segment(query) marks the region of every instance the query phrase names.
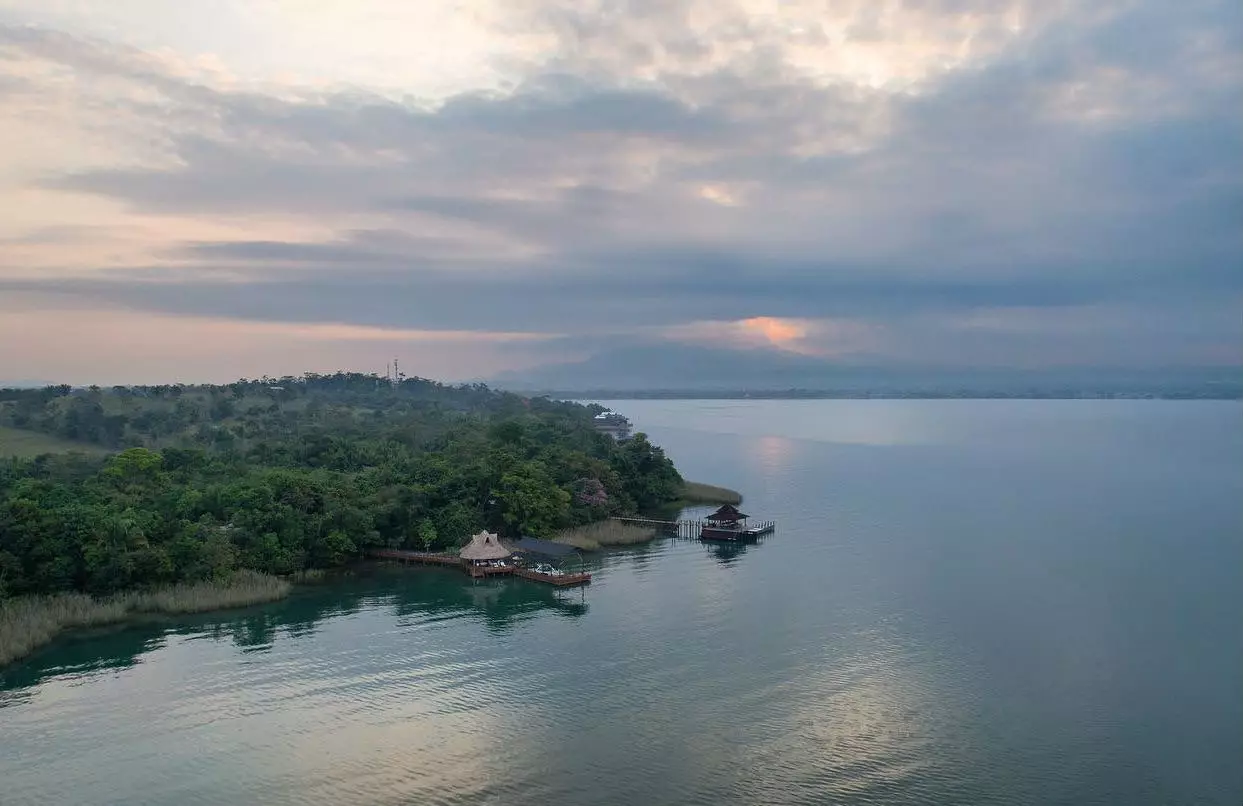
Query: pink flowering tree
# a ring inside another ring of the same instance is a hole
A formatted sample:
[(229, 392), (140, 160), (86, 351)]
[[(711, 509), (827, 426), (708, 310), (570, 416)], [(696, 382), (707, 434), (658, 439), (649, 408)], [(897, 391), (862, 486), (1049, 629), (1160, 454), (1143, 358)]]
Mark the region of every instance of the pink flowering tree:
[(575, 481), (575, 498), (578, 503), (591, 508), (602, 508), (608, 506), (609, 498), (604, 485), (596, 478), (584, 478)]

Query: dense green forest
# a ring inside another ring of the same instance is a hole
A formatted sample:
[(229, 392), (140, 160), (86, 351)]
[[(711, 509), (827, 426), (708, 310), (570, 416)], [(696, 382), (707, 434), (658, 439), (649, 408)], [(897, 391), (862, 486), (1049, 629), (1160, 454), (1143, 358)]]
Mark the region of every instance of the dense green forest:
[(133, 587), (222, 578), (241, 567), (279, 575), (346, 564), (368, 546), (451, 547), (483, 526), (508, 535), (542, 535), (616, 514), (646, 510), (677, 497), (682, 479), (662, 451), (641, 435), (621, 444), (593, 430), (591, 407), (498, 392), (481, 385), (448, 386), (418, 378), (394, 384), (376, 375), (341, 373), (243, 381), (227, 385), (0, 390), (0, 425), (108, 449), (101, 453), (61, 453), (0, 460), (0, 596), (73, 590), (103, 594)]

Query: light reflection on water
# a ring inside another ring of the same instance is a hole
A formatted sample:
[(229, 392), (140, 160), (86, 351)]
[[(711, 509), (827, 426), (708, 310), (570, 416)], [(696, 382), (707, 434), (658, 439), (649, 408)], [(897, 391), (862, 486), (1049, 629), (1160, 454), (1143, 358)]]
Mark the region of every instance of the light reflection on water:
[(301, 591), (291, 600), (255, 609), (109, 631), (67, 641), (4, 673), (0, 694), (0, 804), (429, 803), (581, 804), (1238, 803), (1243, 792), (1237, 760), (1243, 750), (1243, 650), (1236, 640), (1243, 595), (1239, 575), (1243, 440), (1234, 408), (1201, 404), (1079, 404), (1085, 408), (982, 404), (926, 408), (919, 402), (814, 401), (793, 406), (766, 401), (720, 405), (681, 401), (615, 404), (669, 450), (689, 477), (743, 489), (749, 515), (780, 521), (777, 535), (742, 549), (672, 539), (596, 558), (591, 588), (565, 592), (510, 579), (475, 584), (445, 569), (398, 569)]

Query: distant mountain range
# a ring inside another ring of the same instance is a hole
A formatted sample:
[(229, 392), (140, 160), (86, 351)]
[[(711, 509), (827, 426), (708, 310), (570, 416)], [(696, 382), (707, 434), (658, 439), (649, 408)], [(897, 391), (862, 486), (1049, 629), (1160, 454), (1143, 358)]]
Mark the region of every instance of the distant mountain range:
[(1243, 369), (1230, 367), (1140, 369), (1122, 368), (1067, 368), (1032, 370), (1027, 369), (878, 366), (853, 365), (773, 350), (731, 350), (682, 345), (638, 345), (606, 350), (582, 362), (544, 366), (521, 372), (507, 372), (489, 379), (490, 384), (510, 390), (566, 396), (603, 397), (605, 393), (627, 393), (619, 396), (684, 397), (710, 393), (714, 396), (814, 397), (819, 396), (1003, 396), (1007, 397), (1096, 396), (1100, 395), (1223, 398), (1243, 398)]

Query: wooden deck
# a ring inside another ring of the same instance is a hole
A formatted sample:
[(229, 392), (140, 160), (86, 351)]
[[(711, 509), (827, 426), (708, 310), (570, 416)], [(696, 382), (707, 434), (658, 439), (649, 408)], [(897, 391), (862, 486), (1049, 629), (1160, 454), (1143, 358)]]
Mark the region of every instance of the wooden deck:
[(719, 542), (739, 542), (753, 540), (765, 535), (773, 533), (775, 529), (775, 522), (763, 522), (755, 526), (738, 529), (705, 526), (701, 528), (699, 536), (701, 540)]
[(450, 554), (397, 549), (370, 549), (366, 551), (366, 557), (374, 559), (388, 559), (408, 563), (449, 566), (463, 568), (464, 564), (458, 556)]
[(563, 587), (586, 584), (591, 581), (591, 573), (585, 573), (550, 575), (512, 565), (500, 567), (476, 566), (465, 563), (456, 555), (443, 553), (423, 552), (401, 549), (372, 549), (365, 552), (368, 558), (392, 560), (407, 564), (437, 565), (456, 568), (463, 571), (473, 578), (490, 578), (496, 576), (516, 576), (532, 581)]
[(461, 565), (472, 578), (486, 578), (496, 576), (503, 576), (512, 575), (515, 570), (515, 566), (509, 565), (497, 567), (472, 565), (464, 563)]
[(744, 529), (731, 530), (708, 526), (705, 520), (690, 520), (668, 521), (640, 518), (614, 517), (619, 522), (655, 529), (660, 533), (687, 538), (715, 541), (734, 542), (757, 539), (762, 536), (775, 532), (776, 525), (774, 521), (765, 521)]
[(520, 567), (513, 570), (516, 576), (529, 580), (541, 582), (559, 587), (575, 586), (590, 583), (592, 577), (590, 573), (565, 573), (558, 575), (551, 575)]
[(670, 521), (654, 519), (630, 517), (615, 517), (611, 520), (626, 524), (653, 529), (659, 534), (689, 538), (697, 537), (703, 523), (697, 520), (686, 520)]

